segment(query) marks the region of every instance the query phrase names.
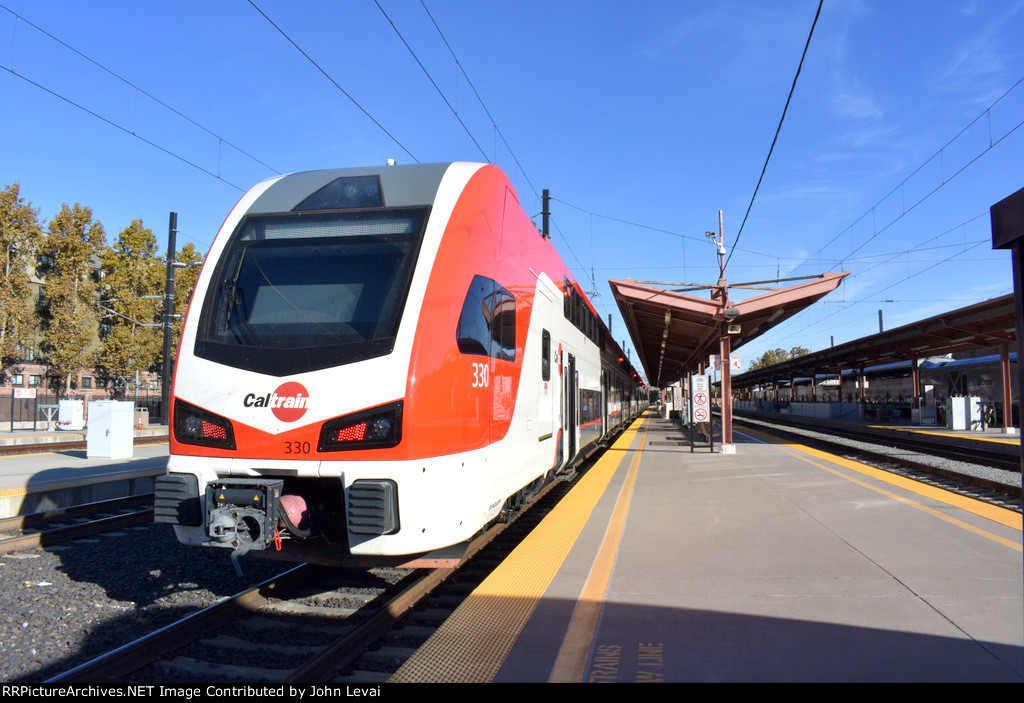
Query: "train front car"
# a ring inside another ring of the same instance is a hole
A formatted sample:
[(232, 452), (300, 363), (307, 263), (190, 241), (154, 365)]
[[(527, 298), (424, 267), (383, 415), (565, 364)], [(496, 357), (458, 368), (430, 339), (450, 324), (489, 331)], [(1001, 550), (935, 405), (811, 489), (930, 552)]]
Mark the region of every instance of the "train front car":
[(563, 315), (564, 264), (524, 214), (503, 172), (492, 166), (458, 163), (307, 172), (265, 181), (246, 194), (225, 221), (204, 266), (183, 331), (173, 387), (171, 459), (157, 486), (157, 521), (174, 525), (179, 540), (188, 543), (325, 563), (342, 563), (353, 555), (416, 555), (464, 542), (501, 512), (509, 500), (561, 465), (579, 449), (578, 410), (568, 407), (588, 388), (600, 390), (599, 348)]

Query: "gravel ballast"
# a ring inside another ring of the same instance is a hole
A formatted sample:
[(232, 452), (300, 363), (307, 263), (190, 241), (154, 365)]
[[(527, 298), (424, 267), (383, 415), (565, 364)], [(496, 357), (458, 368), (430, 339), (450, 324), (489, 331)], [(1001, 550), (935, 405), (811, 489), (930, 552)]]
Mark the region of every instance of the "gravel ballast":
[(0, 676), (3, 682), (42, 682), (76, 666), (291, 568), (294, 564), (246, 556), (241, 559), (245, 576), (239, 579), (231, 563), (229, 550), (189, 547), (178, 543), (170, 525), (148, 525), (61, 545), (0, 556)]

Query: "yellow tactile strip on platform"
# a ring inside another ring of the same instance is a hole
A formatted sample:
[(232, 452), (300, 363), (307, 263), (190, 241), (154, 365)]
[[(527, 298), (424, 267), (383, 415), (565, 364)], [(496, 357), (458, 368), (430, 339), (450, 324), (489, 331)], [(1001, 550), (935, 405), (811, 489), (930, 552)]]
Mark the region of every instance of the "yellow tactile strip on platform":
[(390, 679), (388, 683), (486, 683), (493, 679), (545, 591), (561, 566), (636, 435), (638, 423), (634, 423), (583, 477), (571, 493), (573, 500), (563, 500), (512, 554), (498, 566), (431, 637)]

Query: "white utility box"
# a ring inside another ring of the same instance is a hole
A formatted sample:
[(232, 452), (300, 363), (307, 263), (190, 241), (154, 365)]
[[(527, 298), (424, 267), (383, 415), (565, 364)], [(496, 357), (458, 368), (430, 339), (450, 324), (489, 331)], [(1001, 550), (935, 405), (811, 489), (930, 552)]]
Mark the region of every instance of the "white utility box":
[(84, 401), (78, 400), (60, 400), (58, 403), (58, 428), (62, 430), (77, 431), (81, 431), (84, 427)]
[(970, 397), (956, 396), (948, 399), (947, 424), (947, 429), (960, 430), (973, 429), (980, 421), (980, 397)]
[(133, 457), (134, 441), (134, 404), (130, 402), (106, 401), (90, 402), (87, 435), (87, 457), (128, 458)]

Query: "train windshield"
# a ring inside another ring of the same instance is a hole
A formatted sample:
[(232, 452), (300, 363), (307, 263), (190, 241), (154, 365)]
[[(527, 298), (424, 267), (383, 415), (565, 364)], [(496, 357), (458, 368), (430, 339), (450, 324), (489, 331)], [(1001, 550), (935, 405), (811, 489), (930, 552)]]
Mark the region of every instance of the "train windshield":
[(427, 209), (382, 210), (258, 216), (245, 219), (228, 244), (216, 270), (202, 314), (195, 355), (223, 364), (278, 376), (306, 372), (384, 355), (392, 351), (422, 238)]

